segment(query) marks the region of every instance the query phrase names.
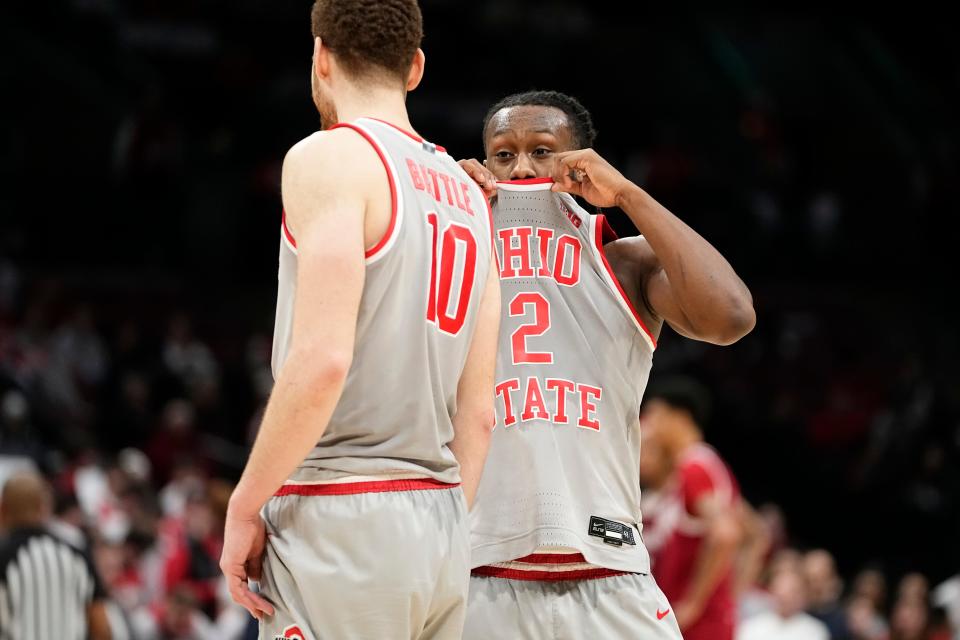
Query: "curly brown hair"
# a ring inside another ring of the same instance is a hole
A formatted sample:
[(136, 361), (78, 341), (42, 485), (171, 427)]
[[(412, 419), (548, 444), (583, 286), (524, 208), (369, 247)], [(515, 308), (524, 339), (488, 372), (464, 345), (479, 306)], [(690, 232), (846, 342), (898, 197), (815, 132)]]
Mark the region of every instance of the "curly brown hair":
[(320, 37), (348, 73), (356, 77), (369, 77), (385, 73), (391, 78), (395, 77), (405, 82), (415, 53), (423, 37), (422, 15), (417, 0), (317, 0), (312, 7), (312, 32), (314, 37)]

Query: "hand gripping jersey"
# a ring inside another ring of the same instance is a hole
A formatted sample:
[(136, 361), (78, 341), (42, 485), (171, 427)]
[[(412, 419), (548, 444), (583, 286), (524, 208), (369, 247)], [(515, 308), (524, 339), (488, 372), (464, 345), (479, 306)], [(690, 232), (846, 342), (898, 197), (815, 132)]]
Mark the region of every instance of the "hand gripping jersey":
[(649, 559), (640, 537), (639, 486), (639, 407), (650, 370), (655, 343), (613, 275), (601, 247), (615, 236), (603, 216), (587, 214), (570, 195), (551, 192), (549, 178), (501, 184), (494, 207), (495, 245), (500, 259), (502, 312), (498, 354), (495, 405), (498, 419), (471, 519), (474, 568), (531, 557), (544, 566), (561, 562), (542, 552), (573, 549), (582, 564), (637, 573), (649, 573)]
[[(389, 228), (378, 244), (366, 252), (366, 274), (358, 316), (353, 359), (342, 394), (322, 438), (287, 484), (378, 482), (381, 490), (390, 490), (390, 483), (427, 478), (428, 482), (459, 483), (459, 467), (447, 444), (454, 438), (451, 419), (456, 410), (456, 391), (469, 349), (491, 259), (490, 212), (483, 193), (443, 149), (384, 122), (365, 118), (336, 126), (352, 128), (375, 148), (389, 177), (393, 211)], [(275, 379), (283, 366), (289, 350), (298, 267), (296, 242), (284, 224), (281, 238), (277, 311), (272, 363)]]

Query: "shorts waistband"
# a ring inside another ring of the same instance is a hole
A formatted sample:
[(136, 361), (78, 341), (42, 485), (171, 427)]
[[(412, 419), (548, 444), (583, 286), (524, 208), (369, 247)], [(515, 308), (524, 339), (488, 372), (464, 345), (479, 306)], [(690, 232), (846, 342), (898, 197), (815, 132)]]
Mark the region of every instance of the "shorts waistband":
[(587, 580), (627, 575), (630, 573), (621, 571), (603, 568), (597, 568), (574, 570), (552, 571), (519, 570), (492, 566), (482, 566), (472, 569), (471, 575), (479, 577), (491, 577), (505, 579), (531, 581), (545, 581), (549, 582), (573, 580)]
[(460, 483), (447, 483), (429, 478), (416, 478), (412, 479), (398, 479), (351, 482), (329, 483), (287, 483), (283, 485), (275, 492), (274, 496), (279, 497), (291, 495), (312, 496), (350, 495), (368, 493), (397, 492), (428, 490), (447, 490), (459, 487)]
[(627, 572), (590, 565), (581, 553), (534, 553), (513, 561), (477, 567), (470, 573), (475, 576), (534, 581), (555, 581), (596, 579), (629, 574)]

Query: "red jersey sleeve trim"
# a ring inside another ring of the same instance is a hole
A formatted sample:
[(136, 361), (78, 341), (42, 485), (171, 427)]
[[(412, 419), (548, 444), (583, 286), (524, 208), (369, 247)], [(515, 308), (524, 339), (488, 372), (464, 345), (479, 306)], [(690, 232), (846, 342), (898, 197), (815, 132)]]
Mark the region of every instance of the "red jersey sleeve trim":
[(372, 247), (365, 251), (365, 258), (369, 260), (377, 255), (392, 238), (397, 227), (398, 207), (398, 186), (389, 165), (386, 157), (379, 145), (370, 134), (360, 127), (349, 123), (340, 123), (329, 129), (344, 128), (351, 129), (359, 134), (373, 147), (380, 159), (388, 178), (391, 196), (391, 217), (386, 231), (381, 239)]
[(297, 244), (295, 239), (288, 227), (286, 222), (286, 218), (285, 209), (283, 209), (281, 218), (282, 226), (282, 231), (287, 240), (292, 246), (295, 250), (297, 248)]
[(616, 236), (603, 214), (594, 215), (594, 241), (598, 252), (604, 266), (620, 297), (634, 317), (641, 330), (645, 333), (654, 349), (658, 346), (656, 339), (652, 333), (646, 326), (638, 312), (626, 293), (614, 272), (604, 251), (605, 238), (612, 234), (614, 240)]

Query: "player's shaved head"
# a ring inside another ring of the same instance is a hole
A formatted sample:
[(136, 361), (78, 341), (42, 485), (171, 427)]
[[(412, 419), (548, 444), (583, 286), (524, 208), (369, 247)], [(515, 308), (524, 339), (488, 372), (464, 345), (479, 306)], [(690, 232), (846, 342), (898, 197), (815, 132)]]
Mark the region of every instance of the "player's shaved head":
[(9, 477), (3, 486), (3, 490), (0, 494), (0, 524), (6, 529), (29, 526), (40, 526), (49, 518), (52, 506), (52, 497), (50, 487), (43, 477), (34, 472), (20, 472)]

